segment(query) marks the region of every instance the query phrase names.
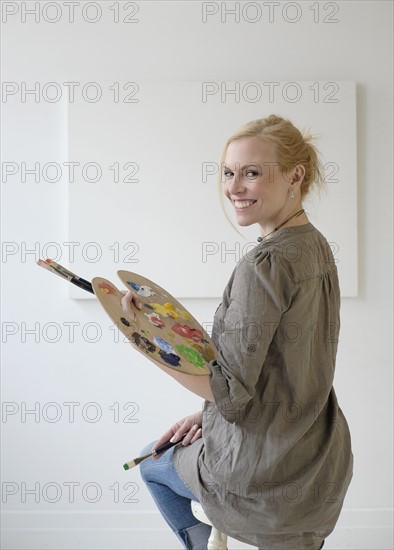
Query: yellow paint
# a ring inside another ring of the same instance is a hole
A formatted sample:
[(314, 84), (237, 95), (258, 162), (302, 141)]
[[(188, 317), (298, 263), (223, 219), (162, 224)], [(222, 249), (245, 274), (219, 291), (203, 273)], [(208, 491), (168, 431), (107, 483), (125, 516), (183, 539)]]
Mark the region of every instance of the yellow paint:
[(192, 318), (190, 314), (186, 311), (182, 309), (178, 308), (174, 308), (173, 304), (168, 302), (164, 304), (164, 306), (171, 314), (174, 318), (174, 319), (178, 319), (179, 317), (184, 320), (189, 320)]
[(176, 309), (176, 310), (179, 315), (183, 320), (187, 320), (187, 321), (192, 319), (192, 317), (187, 311), (177, 308)]
[(175, 319), (177, 319), (179, 316), (173, 308), (172, 304), (168, 303), (167, 303), (163, 305), (156, 303), (150, 303), (149, 305), (153, 308), (155, 312), (164, 317), (171, 317)]
[(178, 319), (179, 317), (179, 316), (175, 310), (172, 304), (168, 302), (164, 304), (164, 306), (169, 313), (174, 319)]

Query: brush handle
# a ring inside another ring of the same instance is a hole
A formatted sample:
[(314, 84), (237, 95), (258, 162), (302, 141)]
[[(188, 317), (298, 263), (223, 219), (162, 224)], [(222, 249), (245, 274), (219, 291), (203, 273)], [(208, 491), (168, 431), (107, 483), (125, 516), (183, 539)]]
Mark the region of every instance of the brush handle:
[(159, 448), (152, 452), (148, 454), (139, 457), (123, 465), (123, 469), (127, 470), (134, 467), (138, 465), (143, 461), (149, 458), (167, 450), (175, 445), (176, 445), (181, 442), (183, 438), (187, 434), (184, 434), (184, 435), (180, 441), (174, 442), (169, 441), (159, 447)]
[(84, 290), (86, 290), (94, 294), (93, 288), (90, 282), (75, 274), (59, 264), (49, 259), (44, 262), (52, 267), (61, 275), (68, 279), (70, 282)]
[(155, 455), (159, 454), (162, 452), (167, 450), (178, 443), (180, 443), (181, 442), (183, 438), (181, 440), (174, 442), (169, 441), (158, 448), (151, 454)]
[(37, 264), (54, 273), (73, 284), (84, 290), (94, 294), (94, 290), (90, 282), (76, 275), (65, 268), (59, 264), (49, 259), (45, 260), (46, 261), (40, 260), (37, 263)]
[(93, 294), (94, 294), (94, 291), (92, 285), (87, 281), (78, 277), (74, 277), (74, 278), (69, 279), (69, 281), (83, 290), (87, 291)]

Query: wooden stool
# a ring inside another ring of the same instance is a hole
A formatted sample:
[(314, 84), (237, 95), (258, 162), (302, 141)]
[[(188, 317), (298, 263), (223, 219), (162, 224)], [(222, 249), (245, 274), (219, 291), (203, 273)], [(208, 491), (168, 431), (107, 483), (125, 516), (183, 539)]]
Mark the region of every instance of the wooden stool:
[(203, 510), (201, 503), (196, 501), (191, 500), (191, 509), (194, 516), (201, 522), (212, 526), (212, 530), (208, 541), (207, 550), (227, 550), (227, 536), (216, 529), (209, 520)]

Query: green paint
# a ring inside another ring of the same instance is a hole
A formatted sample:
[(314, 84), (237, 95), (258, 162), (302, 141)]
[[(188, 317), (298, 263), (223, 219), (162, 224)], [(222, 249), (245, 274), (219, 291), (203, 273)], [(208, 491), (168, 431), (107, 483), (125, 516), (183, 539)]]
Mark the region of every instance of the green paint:
[(183, 345), (177, 345), (176, 348), (181, 355), (188, 361), (197, 367), (202, 368), (204, 367), (205, 363), (205, 362), (201, 355), (194, 349), (190, 347)]

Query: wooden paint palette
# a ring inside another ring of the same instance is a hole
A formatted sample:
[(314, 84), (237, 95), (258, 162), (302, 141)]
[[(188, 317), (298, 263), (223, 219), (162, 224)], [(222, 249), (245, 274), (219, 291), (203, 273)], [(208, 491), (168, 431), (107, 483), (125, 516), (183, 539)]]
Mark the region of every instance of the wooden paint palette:
[(95, 294), (109, 316), (119, 329), (126, 337), (133, 347), (153, 361), (175, 370), (189, 374), (197, 375), (210, 374), (206, 363), (216, 358), (217, 352), (214, 342), (191, 314), (174, 298), (167, 291), (148, 279), (138, 274), (126, 271), (118, 271), (117, 274), (128, 290), (132, 290), (137, 295), (143, 306), (141, 310), (132, 305), (136, 318), (132, 319), (123, 310), (121, 303), (123, 295), (111, 282), (103, 278), (97, 277), (92, 280), (92, 286)]

